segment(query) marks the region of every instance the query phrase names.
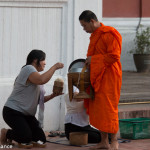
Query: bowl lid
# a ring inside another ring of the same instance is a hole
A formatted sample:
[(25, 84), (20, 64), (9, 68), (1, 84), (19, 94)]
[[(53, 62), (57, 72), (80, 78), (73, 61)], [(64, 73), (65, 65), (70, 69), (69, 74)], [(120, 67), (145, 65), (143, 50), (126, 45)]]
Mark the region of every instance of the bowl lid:
[[(68, 72), (71, 72), (69, 71), (75, 68), (78, 68), (82, 69), (85, 65), (85, 59), (77, 59), (75, 60), (71, 63), (69, 67)], [(81, 72), (81, 71), (80, 70), (80, 72)]]
[[(80, 72), (82, 72), (82, 69), (84, 68), (71, 68), (69, 71), (69, 73)], [(88, 72), (88, 69), (86, 69), (85, 72)]]

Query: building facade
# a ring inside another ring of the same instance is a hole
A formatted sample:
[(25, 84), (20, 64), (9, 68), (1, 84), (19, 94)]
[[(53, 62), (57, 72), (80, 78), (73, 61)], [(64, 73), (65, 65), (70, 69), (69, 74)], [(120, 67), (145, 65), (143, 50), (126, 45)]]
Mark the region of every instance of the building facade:
[[(123, 44), (121, 60), (123, 70), (135, 71), (132, 55), (127, 52), (134, 47), (133, 40), (135, 36), (135, 32), (141, 16), (142, 18), (141, 23), (149, 27), (150, 15), (148, 7), (150, 3), (149, 0), (134, 0), (130, 1), (116, 0), (48, 0), (0, 0), (0, 69), (1, 67), (0, 76), (0, 108), (1, 112), (6, 101), (12, 90), (14, 81), (21, 68), (25, 63), (27, 55), (32, 49), (42, 49), (46, 54), (46, 66), (45, 70), (49, 69), (54, 64), (57, 62), (63, 62), (65, 66), (61, 71), (56, 71), (53, 77), (45, 86), (47, 94), (51, 94), (54, 81), (57, 77), (63, 78), (65, 82), (64, 91), (65, 94), (54, 99), (46, 103), (45, 108), (44, 130), (62, 130), (63, 128), (65, 111), (65, 103), (64, 101), (67, 96), (68, 89), (67, 84), (67, 72), (69, 64), (74, 60), (80, 58), (86, 58), (86, 53), (89, 41), (89, 35), (85, 33), (80, 25), (78, 18), (82, 11), (87, 9), (92, 10), (105, 25), (115, 26), (123, 36)], [(0, 128), (7, 127), (0, 114)]]
[[(75, 59), (83, 57), (84, 59), (86, 56), (86, 52), (88, 45), (88, 36), (83, 32), (78, 20), (78, 18), (81, 12), (86, 9), (90, 9), (94, 11), (101, 18), (102, 13), (101, 9), (102, 1), (96, 0), (77, 0), (10, 0), (0, 0), (0, 69), (1, 67), (0, 76), (0, 108), (1, 112), (0, 119), (0, 128), (7, 127), (5, 123), (2, 118), (2, 109), (6, 101), (12, 90), (13, 85), (14, 81), (22, 66), (25, 64), (27, 55), (32, 49), (42, 49), (46, 54), (46, 66), (45, 70), (47, 70), (54, 64), (58, 62), (63, 62), (65, 67), (62, 70), (56, 71), (52, 79), (45, 86), (46, 94), (50, 94), (52, 91), (54, 80), (59, 77), (64, 79), (65, 83), (64, 89), (64, 93), (67, 94), (67, 72), (69, 64)], [(58, 130), (63, 128), (64, 119), (65, 111), (65, 95), (63, 95), (56, 98), (46, 103), (45, 108), (44, 130)]]
[(145, 27), (150, 26), (150, 8), (149, 10), (150, 5), (150, 1), (148, 0), (131, 0), (133, 1), (127, 0), (126, 1), (120, 0), (103, 0), (102, 12), (103, 12), (102, 19), (104, 23), (108, 25), (113, 26), (119, 30), (122, 36), (122, 52), (121, 56), (122, 68), (124, 71), (136, 71), (136, 69), (134, 63), (132, 54), (129, 53), (130, 50), (134, 48), (134, 41), (136, 30), (139, 24), (139, 23)]

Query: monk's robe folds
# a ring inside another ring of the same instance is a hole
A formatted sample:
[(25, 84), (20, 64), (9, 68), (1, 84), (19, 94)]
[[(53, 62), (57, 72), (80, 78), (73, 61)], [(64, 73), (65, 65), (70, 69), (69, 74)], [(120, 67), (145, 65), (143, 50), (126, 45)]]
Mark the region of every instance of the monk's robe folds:
[(90, 73), (90, 80), (95, 92), (95, 99), (93, 100), (88, 100), (90, 99), (85, 100), (85, 106), (89, 115), (90, 120), (90, 124), (92, 125), (101, 131), (109, 133), (117, 133), (119, 127), (118, 122), (118, 106), (120, 95), (121, 86), (122, 80), (122, 75), (120, 59), (121, 51), (122, 40), (121, 36), (117, 30), (112, 27), (104, 26), (101, 22), (101, 26), (97, 29), (91, 34), (89, 47), (88, 49), (87, 56), (92, 56), (91, 58)]

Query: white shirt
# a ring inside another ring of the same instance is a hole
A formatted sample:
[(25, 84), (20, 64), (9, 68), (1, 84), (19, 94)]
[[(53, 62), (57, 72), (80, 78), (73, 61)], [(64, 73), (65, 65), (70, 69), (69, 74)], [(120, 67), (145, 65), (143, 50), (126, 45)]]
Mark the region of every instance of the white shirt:
[[(72, 99), (72, 101), (69, 100), (69, 94), (66, 99), (65, 99), (67, 111), (65, 118), (65, 124), (67, 123), (71, 123), (75, 125), (77, 125), (83, 127), (89, 125), (89, 118), (86, 112), (86, 109), (84, 107), (84, 101), (77, 102), (75, 99)], [(79, 90), (75, 87), (73, 87), (73, 91), (75, 92), (79, 92)]]

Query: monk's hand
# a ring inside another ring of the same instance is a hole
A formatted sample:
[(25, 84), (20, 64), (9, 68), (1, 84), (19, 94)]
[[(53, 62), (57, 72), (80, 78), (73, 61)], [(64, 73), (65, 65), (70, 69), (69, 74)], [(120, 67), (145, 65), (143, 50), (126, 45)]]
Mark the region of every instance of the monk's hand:
[(88, 56), (86, 59), (85, 63), (88, 67), (91, 63), (91, 57), (93, 56)]

